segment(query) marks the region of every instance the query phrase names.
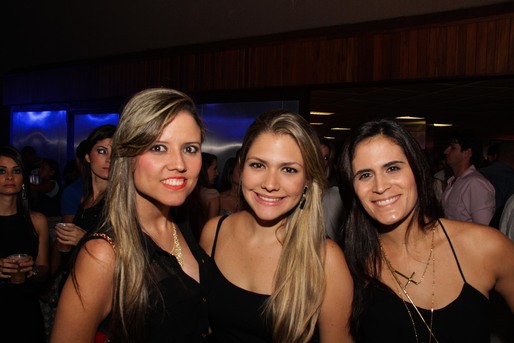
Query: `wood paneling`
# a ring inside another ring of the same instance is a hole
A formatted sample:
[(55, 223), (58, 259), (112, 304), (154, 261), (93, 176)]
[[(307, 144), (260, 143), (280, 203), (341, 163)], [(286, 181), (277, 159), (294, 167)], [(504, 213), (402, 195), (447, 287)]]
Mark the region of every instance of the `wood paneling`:
[(361, 24), (356, 31), (351, 26), (327, 29), (328, 35), (322, 31), (291, 37), (238, 41), (185, 48), (175, 48), (154, 53), (150, 56), (120, 56), (111, 58), (107, 61), (94, 61), (13, 73), (4, 77), (4, 105), (14, 105), (93, 100), (108, 98), (125, 97), (143, 88), (158, 86), (169, 86), (189, 92), (198, 92), (300, 86), (306, 87), (378, 81), (456, 78), (495, 75), (514, 74), (514, 9), (507, 13), (461, 20), (450, 20), (400, 27), (393, 22), (370, 25), (367, 32)]

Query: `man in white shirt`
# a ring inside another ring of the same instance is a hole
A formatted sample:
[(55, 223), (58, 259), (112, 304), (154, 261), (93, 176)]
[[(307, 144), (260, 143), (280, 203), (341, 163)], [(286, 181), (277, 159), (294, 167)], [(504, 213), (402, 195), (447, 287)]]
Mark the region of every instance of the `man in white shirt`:
[(483, 159), (481, 143), (474, 135), (466, 131), (455, 132), (450, 139), (450, 143), (445, 152), (448, 165), (453, 170), (453, 176), (448, 180), (448, 184), (442, 195), (442, 205), (446, 218), (478, 223), (485, 225), (489, 224), (495, 212), (495, 191), (493, 186), (475, 167), (475, 165), (480, 165)]

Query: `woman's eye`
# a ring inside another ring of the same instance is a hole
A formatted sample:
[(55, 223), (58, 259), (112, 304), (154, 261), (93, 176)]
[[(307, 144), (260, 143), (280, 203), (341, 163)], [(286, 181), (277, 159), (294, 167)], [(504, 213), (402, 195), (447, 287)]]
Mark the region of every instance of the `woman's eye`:
[(6, 172), (7, 171), (3, 168), (0, 168), (0, 174), (5, 174)]
[(396, 166), (392, 166), (388, 168), (388, 172), (392, 172), (400, 170), (400, 167)]
[(185, 151), (188, 153), (194, 154), (200, 151), (200, 147), (192, 145), (188, 145), (187, 147), (186, 145)]
[(105, 155), (107, 153), (107, 149), (103, 148), (97, 148), (97, 150), (96, 150), (98, 154), (103, 155)]
[(284, 170), (286, 173), (296, 173), (298, 172), (297, 169), (290, 167), (285, 167)]
[(362, 173), (358, 175), (358, 180), (364, 180), (370, 177), (371, 175), (371, 173), (369, 173), (365, 172), (367, 173)]
[(255, 162), (251, 162), (253, 163), (249, 163), (249, 166), (252, 168), (259, 169), (263, 168), (263, 164), (261, 163)]
[(22, 172), (21, 168), (16, 168), (13, 170), (14, 174), (22, 174)]
[(159, 152), (163, 152), (167, 151), (166, 147), (163, 145), (155, 145), (150, 148), (150, 151)]

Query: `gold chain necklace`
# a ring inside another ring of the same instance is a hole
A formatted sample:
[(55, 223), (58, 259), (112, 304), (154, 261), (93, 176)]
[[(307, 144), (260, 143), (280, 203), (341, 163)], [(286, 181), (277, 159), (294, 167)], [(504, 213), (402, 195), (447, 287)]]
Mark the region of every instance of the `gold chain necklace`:
[(174, 244), (171, 253), (177, 260), (181, 268), (183, 268), (184, 262), (184, 260), (181, 246), (178, 237), (176, 226), (174, 222), (172, 222), (173, 232), (172, 231)]
[[(407, 281), (403, 287), (405, 288), (411, 283), (417, 286), (421, 284), (424, 279), (426, 273), (428, 269), (428, 266), (432, 257), (433, 253), (434, 239), (434, 231), (432, 228), (432, 239), (430, 252), (426, 264), (425, 262), (425, 267), (421, 277), (419, 281), (415, 281), (413, 278), (415, 274), (413, 271), (410, 277), (397, 270), (391, 266), (392, 270), (397, 274), (407, 280)], [(380, 241), (381, 249), (387, 261), (387, 257)]]
[[(406, 290), (407, 285), (408, 287), (409, 281), (404, 287), (400, 282), (396, 274), (404, 276), (396, 271), (388, 259), (384, 249), (380, 240), (379, 241), (381, 251), (383, 260), (385, 261), (389, 271), (390, 271), (391, 275), (397, 286), (403, 293), (409, 301), (413, 306), (419, 317), (426, 327), (429, 333), (429, 343), (431, 343), (433, 338), (436, 343), (439, 343), (432, 330), (433, 324), (434, 307), (435, 297), (435, 264), (434, 241), (434, 236), (435, 228), (432, 228), (432, 236), (431, 251), (429, 256), (432, 257), (433, 266), (432, 270), (433, 274), (432, 283), (432, 288), (430, 316), (430, 325), (428, 325), (425, 319), (422, 315), (410, 296)], [(416, 340), (419, 343), (418, 335), (413, 317), (411, 312), (406, 303), (402, 300), (411, 320), (413, 327)], [(428, 266), (429, 260), (426, 267), (422, 277), (423, 278)], [(417, 284), (421, 283), (421, 279)]]

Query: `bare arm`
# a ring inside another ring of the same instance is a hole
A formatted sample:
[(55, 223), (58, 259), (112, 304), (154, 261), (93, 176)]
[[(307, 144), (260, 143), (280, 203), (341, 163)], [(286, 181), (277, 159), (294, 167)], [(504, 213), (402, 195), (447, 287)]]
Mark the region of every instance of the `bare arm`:
[(80, 295), (74, 285), (70, 276), (67, 280), (60, 297), (50, 343), (69, 342), (93, 342), (98, 326), (111, 310), (113, 293), (113, 280), (115, 260), (114, 251), (109, 243), (102, 239), (95, 239), (87, 242), (80, 250), (75, 263), (75, 269)]
[(36, 212), (31, 212), (31, 217), (33, 224), (38, 236), (38, 254), (35, 260), (30, 276), (34, 278), (37, 282), (42, 282), (46, 280), (49, 274), (49, 236), (48, 223), (47, 219), (43, 214)]
[(327, 239), (326, 250), (325, 270), (326, 284), (325, 294), (321, 309), (319, 320), (320, 337), (322, 343), (340, 343), (353, 342), (350, 332), (349, 320), (352, 308), (353, 292), (353, 281), (347, 265), (342, 250), (332, 241)]
[(495, 232), (494, 244), (495, 246), (493, 250), (492, 248), (493, 256), (489, 258), (492, 264), (491, 269), (495, 271), (496, 282), (494, 289), (503, 297), (510, 308), (512, 313), (514, 313), (514, 242), (499, 232)]
[(207, 219), (210, 219), (218, 215), (220, 207), (219, 205), (220, 203), (220, 197), (219, 195), (210, 199), (208, 205), (208, 214), (209, 218)]

